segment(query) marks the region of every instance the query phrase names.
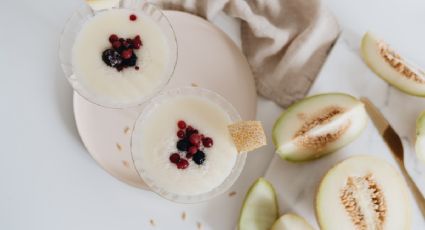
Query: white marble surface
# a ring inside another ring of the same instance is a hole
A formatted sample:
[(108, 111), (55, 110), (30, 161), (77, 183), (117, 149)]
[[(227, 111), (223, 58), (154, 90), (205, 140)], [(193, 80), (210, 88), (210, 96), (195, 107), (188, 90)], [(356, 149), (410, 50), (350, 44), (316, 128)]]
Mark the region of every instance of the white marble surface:
[[(2, 149), (0, 153), (0, 229), (82, 230), (89, 229), (197, 229), (197, 222), (202, 223), (203, 229), (233, 229), (236, 222), (244, 193), (253, 180), (264, 174), (273, 153), (273, 148), (270, 144), (256, 153), (250, 154), (246, 168), (237, 183), (237, 195), (232, 197), (223, 196), (206, 203), (194, 205), (179, 205), (166, 201), (151, 193), (131, 187), (113, 178), (99, 167), (86, 152), (78, 136), (74, 123), (72, 112), (72, 92), (59, 66), (57, 52), (59, 36), (65, 21), (82, 1), (66, 0), (59, 1), (51, 0), (1, 0), (0, 5), (0, 25), (2, 38), (0, 44), (0, 64), (3, 80), (0, 85), (1, 127), (0, 137)], [(425, 2), (421, 0), (360, 0), (356, 1), (326, 0), (325, 2), (336, 15), (344, 29), (359, 35), (366, 29), (370, 28), (387, 38), (398, 49), (420, 64), (425, 63), (424, 49), (425, 31), (420, 29), (425, 19)], [(274, 103), (259, 99), (258, 119), (263, 120), (268, 134), (275, 119), (281, 111)], [(404, 108), (406, 97), (394, 90), (390, 90), (394, 105), (412, 116), (425, 107), (419, 106), (412, 111)], [(235, 25), (231, 21), (220, 18), (216, 22), (229, 31), (235, 32)], [(377, 96), (376, 102), (381, 106), (385, 104), (380, 93), (376, 90)], [(366, 74), (364, 69), (349, 69), (354, 74)], [(183, 222), (179, 216), (184, 210), (187, 214), (187, 219)], [(340, 87), (336, 82), (328, 81), (329, 86)], [(367, 85), (363, 88), (373, 92), (374, 88)], [(149, 219), (155, 220), (156, 226), (149, 225)], [(401, 127), (407, 133), (412, 127)], [(384, 111), (388, 113), (392, 107), (385, 107)], [(393, 123), (398, 117), (389, 117)], [(379, 84), (386, 86), (378, 79), (374, 79)]]

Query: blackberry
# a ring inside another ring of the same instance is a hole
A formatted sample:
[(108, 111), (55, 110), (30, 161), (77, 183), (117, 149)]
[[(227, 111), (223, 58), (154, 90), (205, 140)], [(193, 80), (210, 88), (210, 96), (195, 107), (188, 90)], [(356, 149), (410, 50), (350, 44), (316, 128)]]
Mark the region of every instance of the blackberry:
[(190, 145), (190, 143), (187, 139), (183, 139), (178, 141), (176, 146), (179, 151), (187, 151)]
[(102, 54), (102, 59), (106, 65), (113, 67), (115, 67), (119, 66), (122, 62), (123, 61), (119, 53), (116, 51), (112, 49), (106, 49)]
[(206, 158), (206, 156), (204, 152), (199, 150), (194, 156), (193, 154), (193, 158), (192, 158), (195, 163), (199, 165), (202, 165)]
[(133, 53), (135, 52), (132, 52), (132, 56), (128, 59), (124, 59), (122, 63), (127, 67), (131, 66), (135, 66), (137, 62), (137, 56)]

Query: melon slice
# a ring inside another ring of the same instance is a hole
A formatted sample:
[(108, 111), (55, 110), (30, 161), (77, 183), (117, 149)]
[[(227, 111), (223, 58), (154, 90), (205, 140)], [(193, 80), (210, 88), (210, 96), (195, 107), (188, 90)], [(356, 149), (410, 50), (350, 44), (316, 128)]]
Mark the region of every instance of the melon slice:
[(425, 96), (425, 72), (403, 58), (393, 50), (383, 41), (377, 38), (368, 31), (363, 37), (361, 44), (361, 50), (362, 56), (366, 64), (379, 76), (390, 84), (402, 91), (408, 94), (418, 96)]
[(273, 142), (276, 148), (276, 152), (281, 158), (292, 161), (304, 161), (314, 159), (334, 151), (344, 146), (354, 140), (364, 129), (367, 123), (367, 115), (363, 103), (350, 95), (339, 93), (331, 93), (327, 94), (320, 94), (306, 98), (292, 105), (285, 111), (282, 114), (276, 122), (273, 128)]
[(416, 153), (419, 159), (421, 159), (424, 163), (425, 161), (425, 111), (419, 115), (419, 116), (416, 122), (416, 140), (415, 147)]
[(85, 0), (88, 5), (95, 11), (103, 10), (107, 9), (111, 9), (111, 8), (119, 6), (120, 0)]
[(273, 186), (266, 180), (260, 177), (251, 187), (248, 192), (245, 198), (240, 217), (239, 221), (238, 230), (269, 230), (273, 224), (279, 216), (277, 198)]
[(320, 184), (316, 198), (316, 216), (321, 229), (332, 230), (350, 229), (357, 230), (397, 230), (410, 229), (411, 213), (411, 206), (406, 185), (402, 177), (392, 166), (382, 159), (369, 156), (356, 156), (341, 162), (328, 171)]
[(266, 145), (266, 138), (263, 127), (260, 121), (239, 121), (228, 126), (228, 130), (239, 153), (252, 151), (260, 147)]
[(273, 225), (271, 229), (272, 230), (313, 230), (312, 226), (303, 218), (297, 215), (290, 213), (289, 213), (280, 217)]

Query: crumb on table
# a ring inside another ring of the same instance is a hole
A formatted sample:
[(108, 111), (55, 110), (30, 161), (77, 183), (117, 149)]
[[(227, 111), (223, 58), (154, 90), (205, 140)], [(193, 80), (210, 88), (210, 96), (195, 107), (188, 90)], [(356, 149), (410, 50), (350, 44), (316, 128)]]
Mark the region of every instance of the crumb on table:
[(149, 221), (151, 226), (155, 226), (155, 221), (153, 219), (149, 219), (151, 220)]
[(116, 144), (116, 148), (117, 148), (119, 152), (120, 150), (121, 152), (122, 148), (121, 144), (117, 143)]
[(129, 168), (130, 166), (129, 162), (125, 160), (123, 160), (122, 163), (124, 166), (124, 167)]
[(123, 131), (124, 131), (124, 134), (127, 134), (130, 130), (131, 129), (127, 126), (126, 126)]
[(236, 191), (233, 191), (228, 194), (229, 196), (230, 197), (231, 197), (237, 194)]

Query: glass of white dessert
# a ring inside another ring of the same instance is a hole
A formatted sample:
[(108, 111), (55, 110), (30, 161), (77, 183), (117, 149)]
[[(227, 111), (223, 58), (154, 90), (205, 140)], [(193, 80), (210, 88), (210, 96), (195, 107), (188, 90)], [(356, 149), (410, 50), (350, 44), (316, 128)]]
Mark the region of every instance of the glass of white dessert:
[(182, 203), (193, 203), (208, 200), (226, 191), (235, 181), (240, 174), (246, 159), (246, 153), (238, 153), (228, 129), (229, 125), (241, 119), (239, 114), (232, 105), (221, 96), (212, 91), (197, 87), (190, 87), (170, 90), (162, 93), (151, 100), (136, 122), (133, 131), (131, 143), (132, 155), (135, 167), (141, 177), (152, 190), (166, 199)]
[(139, 105), (145, 102), (165, 87), (173, 74), (176, 65), (178, 52), (176, 39), (173, 29), (166, 16), (154, 6), (142, 0), (121, 0), (118, 5), (110, 9), (94, 10), (88, 5), (83, 6), (68, 20), (60, 41), (60, 57), (61, 65), (65, 74), (75, 91), (88, 100), (101, 106), (113, 108), (125, 108)]

